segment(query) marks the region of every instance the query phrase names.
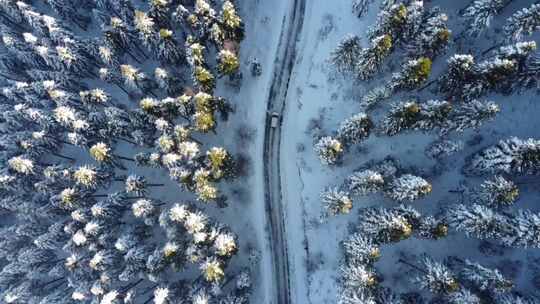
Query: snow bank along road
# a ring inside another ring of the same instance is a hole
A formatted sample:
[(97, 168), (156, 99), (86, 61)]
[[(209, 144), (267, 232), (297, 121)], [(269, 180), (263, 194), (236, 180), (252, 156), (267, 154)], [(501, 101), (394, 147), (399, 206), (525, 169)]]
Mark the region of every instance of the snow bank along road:
[(264, 162), (265, 206), (270, 228), (270, 243), (272, 254), (273, 278), (273, 303), (282, 304), (291, 303), (291, 297), (289, 273), (289, 261), (288, 257), (285, 221), (283, 209), (284, 203), (281, 188), (280, 163), (281, 121), (284, 116), (285, 103), (289, 87), (289, 83), (296, 57), (296, 46), (302, 27), (305, 8), (305, 0), (292, 0), (289, 10), (283, 21), (279, 43), (274, 65), (273, 76), (267, 103), (267, 113), (276, 112), (280, 114), (281, 119), (276, 128), (271, 127), (270, 117), (268, 114), (265, 126), (264, 151), (263, 158)]

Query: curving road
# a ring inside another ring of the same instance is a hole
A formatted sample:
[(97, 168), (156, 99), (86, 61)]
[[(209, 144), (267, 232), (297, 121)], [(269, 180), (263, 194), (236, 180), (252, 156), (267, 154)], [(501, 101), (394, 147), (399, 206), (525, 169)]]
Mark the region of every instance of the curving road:
[(296, 59), (296, 47), (302, 27), (305, 9), (305, 0), (292, 0), (288, 13), (283, 20), (278, 49), (274, 63), (274, 68), (267, 106), (267, 113), (276, 112), (280, 114), (281, 119), (277, 127), (271, 128), (269, 115), (265, 123), (264, 153), (263, 157), (264, 165), (265, 205), (270, 231), (270, 245), (272, 253), (273, 281), (273, 303), (282, 304), (291, 304), (291, 296), (289, 270), (289, 260), (286, 234), (284, 204), (281, 187), (280, 163), (281, 122), (285, 113), (285, 104), (287, 97), (291, 75)]

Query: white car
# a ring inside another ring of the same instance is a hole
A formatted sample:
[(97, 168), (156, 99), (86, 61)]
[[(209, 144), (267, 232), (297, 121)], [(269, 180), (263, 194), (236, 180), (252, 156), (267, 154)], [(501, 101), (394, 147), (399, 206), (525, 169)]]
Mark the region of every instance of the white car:
[(280, 115), (276, 112), (272, 112), (270, 113), (271, 119), (270, 124), (271, 122), (271, 128), (275, 128), (277, 127), (279, 123)]

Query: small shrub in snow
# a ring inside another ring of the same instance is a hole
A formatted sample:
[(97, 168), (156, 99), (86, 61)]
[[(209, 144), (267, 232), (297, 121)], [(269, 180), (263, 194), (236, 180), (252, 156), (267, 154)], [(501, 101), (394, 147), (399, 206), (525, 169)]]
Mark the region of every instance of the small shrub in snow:
[(425, 150), (425, 154), (431, 158), (438, 159), (438, 160), (443, 158), (454, 154), (462, 150), (465, 144), (461, 141), (441, 140), (442, 141), (437, 141), (430, 144)]

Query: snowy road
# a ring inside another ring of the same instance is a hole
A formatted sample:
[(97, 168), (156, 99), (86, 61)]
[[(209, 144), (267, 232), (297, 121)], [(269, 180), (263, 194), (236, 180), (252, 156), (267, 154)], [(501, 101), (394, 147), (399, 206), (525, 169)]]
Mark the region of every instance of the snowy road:
[(270, 119), (266, 119), (264, 143), (264, 167), (265, 199), (266, 210), (270, 227), (270, 244), (272, 253), (273, 285), (275, 303), (282, 304), (291, 303), (291, 298), (288, 248), (286, 235), (284, 204), (281, 187), (280, 162), (281, 122), (284, 116), (285, 103), (289, 89), (289, 82), (296, 58), (296, 47), (302, 27), (305, 8), (305, 0), (293, 0), (288, 12), (284, 19), (277, 53), (275, 58), (272, 82), (267, 103), (267, 113), (275, 112), (279, 113), (281, 117), (280, 123), (274, 129), (270, 125)]

